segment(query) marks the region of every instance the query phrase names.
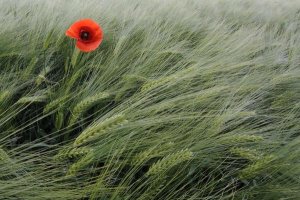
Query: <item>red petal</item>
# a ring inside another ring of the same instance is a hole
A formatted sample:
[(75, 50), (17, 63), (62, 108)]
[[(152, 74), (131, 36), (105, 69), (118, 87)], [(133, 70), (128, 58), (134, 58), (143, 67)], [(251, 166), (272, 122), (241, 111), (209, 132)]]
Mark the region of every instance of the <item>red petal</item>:
[(75, 27), (71, 27), (66, 31), (66, 35), (72, 38), (79, 39), (79, 36), (80, 32), (79, 31), (81, 30), (77, 30)]
[(102, 40), (103, 39), (92, 42), (87, 43), (79, 40), (76, 42), (77, 49), (78, 47), (81, 51), (85, 52), (89, 52), (94, 50), (99, 46), (102, 41)]
[(66, 35), (73, 38), (79, 38), (80, 31), (82, 27), (88, 27), (91, 31), (96, 32), (102, 32), (101, 27), (94, 21), (90, 19), (83, 19), (78, 21), (77, 21), (71, 25), (69, 29), (66, 31)]
[(91, 42), (102, 41), (103, 37), (103, 33), (101, 29), (99, 30), (96, 32), (95, 32), (93, 37), (91, 41)]

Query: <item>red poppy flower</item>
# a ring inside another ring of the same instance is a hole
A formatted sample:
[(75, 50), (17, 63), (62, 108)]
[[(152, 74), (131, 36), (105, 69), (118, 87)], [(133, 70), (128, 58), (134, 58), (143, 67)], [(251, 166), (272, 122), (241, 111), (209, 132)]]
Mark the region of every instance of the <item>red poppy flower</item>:
[(94, 50), (99, 46), (103, 39), (103, 32), (101, 27), (94, 21), (90, 19), (83, 19), (78, 21), (71, 25), (69, 29), (66, 31), (66, 35), (77, 40), (76, 45), (81, 51), (85, 52), (89, 52)]

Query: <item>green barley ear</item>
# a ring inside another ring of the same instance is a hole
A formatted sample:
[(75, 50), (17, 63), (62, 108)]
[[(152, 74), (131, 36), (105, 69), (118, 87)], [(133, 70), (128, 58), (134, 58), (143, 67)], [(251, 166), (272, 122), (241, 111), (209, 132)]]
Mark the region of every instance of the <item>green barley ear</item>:
[(3, 106), (6, 104), (16, 96), (20, 93), (23, 92), (21, 91), (32, 84), (32, 83), (30, 80), (19, 85), (11, 85), (13, 86), (2, 91), (0, 91), (0, 105), (4, 105)]
[(191, 67), (180, 71), (176, 73), (159, 79), (150, 81), (144, 84), (141, 89), (142, 92), (146, 92), (150, 90), (154, 89), (163, 85), (171, 81), (176, 81), (177, 79), (182, 77), (193, 71), (193, 69), (195, 68)]
[(110, 96), (108, 93), (103, 93), (105, 92), (101, 93), (100, 93), (93, 96), (88, 97), (83, 100), (77, 104), (74, 108), (72, 112), (72, 114), (69, 121), (69, 125), (73, 125), (87, 110), (100, 102), (106, 99)]
[(7, 153), (0, 147), (0, 163), (3, 162), (7, 161), (8, 159), (9, 161), (9, 157)]
[(133, 161), (132, 159), (132, 164), (140, 164), (146, 162), (146, 161), (156, 157), (161, 157), (167, 153), (165, 152), (170, 152), (170, 149), (174, 149), (173, 148), (175, 144), (174, 142), (169, 142), (169, 143), (162, 145), (153, 147), (141, 152), (134, 156)]
[(77, 172), (84, 168), (94, 161), (94, 154), (91, 152), (89, 152), (89, 153), (80, 159), (75, 163), (71, 165), (68, 171), (67, 176), (73, 176), (77, 174)]
[(46, 75), (54, 69), (49, 66), (48, 66), (44, 68), (40, 71), (40, 72), (35, 81), (36, 84), (39, 85), (46, 81), (47, 81)]
[(240, 157), (246, 159), (250, 161), (254, 161), (253, 162), (258, 160), (262, 158), (262, 154), (259, 152), (255, 150), (244, 148), (231, 148), (230, 151), (232, 153), (239, 156)]
[(275, 110), (280, 110), (285, 111), (283, 110), (288, 110), (287, 108), (291, 106), (293, 106), (299, 102), (299, 95), (296, 93), (292, 91), (288, 91), (284, 92), (280, 95), (277, 96), (271, 104), (271, 108)]
[(54, 110), (59, 107), (60, 107), (60, 105), (64, 103), (68, 97), (67, 95), (65, 96), (64, 96), (52, 101), (45, 106), (44, 111), (43, 109), (44, 114), (46, 114)]
[(142, 84), (147, 81), (147, 79), (141, 76), (135, 75), (128, 75), (124, 77), (122, 81), (122, 85), (120, 89), (117, 92), (115, 96), (115, 100), (118, 101), (122, 100), (123, 98), (129, 96), (131, 92), (132, 93), (139, 90)]
[(169, 169), (178, 164), (182, 162), (187, 161), (192, 159), (193, 153), (190, 151), (186, 149), (187, 150), (182, 150), (176, 153), (168, 155), (151, 166), (148, 172), (147, 173), (148, 176), (157, 175), (161, 174), (165, 172)]
[(151, 158), (156, 157), (157, 155), (157, 151), (156, 147), (152, 147), (152, 148), (146, 150), (139, 153), (133, 158), (132, 163), (133, 164), (137, 164), (142, 163), (150, 159)]
[(78, 158), (83, 156), (87, 154), (93, 150), (90, 149), (85, 147), (77, 148), (72, 147), (68, 147), (60, 150), (57, 155), (54, 156), (54, 160), (62, 160), (74, 158)]
[(0, 103), (4, 105), (5, 101), (6, 103), (7, 101), (10, 97), (10, 92), (7, 90), (3, 90), (5, 91), (1, 91), (0, 96)]
[(64, 123), (64, 112), (60, 111), (58, 111), (55, 115), (55, 121), (54, 125), (57, 130), (61, 129)]
[(109, 190), (108, 189), (105, 184), (104, 177), (101, 176), (100, 175), (98, 179), (97, 177), (96, 183), (92, 185), (91, 186), (88, 190), (88, 193), (90, 193), (89, 197), (91, 200), (95, 200), (100, 198), (101, 200), (101, 197), (105, 196), (105, 194), (103, 194), (103, 191)]
[(37, 57), (33, 57), (23, 73), (23, 75), (22, 75), (25, 80), (28, 79), (31, 74), (33, 74), (34, 70), (35, 67), (38, 61), (38, 58)]
[(239, 175), (241, 179), (247, 179), (252, 178), (262, 173), (262, 172), (267, 170), (271, 168), (267, 166), (276, 158), (272, 155), (268, 155), (270, 156), (266, 156), (260, 159), (256, 162), (246, 167), (245, 169), (241, 170), (240, 174)]
[(222, 138), (221, 141), (222, 144), (240, 144), (245, 143), (258, 142), (263, 140), (263, 137), (261, 136), (255, 135), (239, 134), (234, 134), (236, 135), (232, 135)]
[(10, 175), (15, 174), (15, 172), (18, 168), (18, 167), (15, 163), (7, 153), (4, 149), (1, 148), (1, 145), (0, 148), (0, 167), (1, 171), (0, 176), (0, 181), (4, 179), (1, 178), (7, 178), (7, 175), (12, 174)]
[(76, 139), (74, 143), (75, 147), (76, 146), (80, 145), (88, 141), (92, 140), (109, 131), (123, 125), (124, 124), (128, 122), (125, 118), (125, 116), (121, 114), (120, 115), (116, 115), (107, 119), (102, 122), (98, 123), (100, 124), (93, 125), (89, 127), (80, 134)]
[(46, 95), (41, 95), (39, 96), (29, 96), (20, 98), (17, 102), (17, 103), (21, 104), (36, 103), (46, 102), (48, 100), (48, 96)]
[(147, 190), (143, 193), (141, 197), (139, 197), (139, 199), (148, 200), (152, 200), (158, 193), (162, 191), (167, 183), (167, 176), (163, 176), (165, 175), (161, 176), (152, 177), (152, 179), (149, 186), (147, 186)]
[(167, 76), (169, 77), (164, 77), (157, 80), (150, 81), (144, 84), (141, 89), (142, 92), (146, 92), (150, 90), (158, 87), (165, 84), (166, 83), (172, 80), (173, 80), (173, 76)]

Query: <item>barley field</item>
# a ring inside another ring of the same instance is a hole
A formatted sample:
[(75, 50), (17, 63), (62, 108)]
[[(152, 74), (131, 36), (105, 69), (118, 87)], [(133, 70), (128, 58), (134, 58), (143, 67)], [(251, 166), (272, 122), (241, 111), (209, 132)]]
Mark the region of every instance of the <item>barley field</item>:
[[(227, 199), (242, 200), (300, 200), (300, 0), (268, 0), (114, 0), (0, 0), (0, 200), (78, 200), (223, 200)], [(103, 40), (98, 48), (90, 52), (78, 51), (76, 40), (66, 37), (66, 31), (76, 21), (89, 18), (97, 22), (103, 30)]]

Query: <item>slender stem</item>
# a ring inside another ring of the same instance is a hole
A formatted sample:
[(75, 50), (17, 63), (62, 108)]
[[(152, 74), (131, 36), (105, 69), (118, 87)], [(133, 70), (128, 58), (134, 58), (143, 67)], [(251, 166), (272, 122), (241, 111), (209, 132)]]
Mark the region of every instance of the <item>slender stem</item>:
[(71, 62), (72, 67), (75, 68), (77, 64), (79, 55), (80, 55), (80, 50), (77, 48), (75, 48), (72, 55)]

